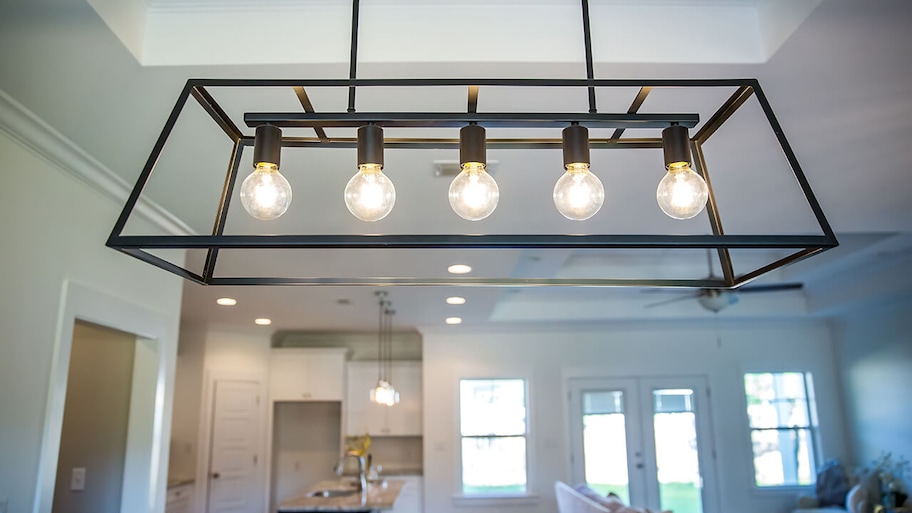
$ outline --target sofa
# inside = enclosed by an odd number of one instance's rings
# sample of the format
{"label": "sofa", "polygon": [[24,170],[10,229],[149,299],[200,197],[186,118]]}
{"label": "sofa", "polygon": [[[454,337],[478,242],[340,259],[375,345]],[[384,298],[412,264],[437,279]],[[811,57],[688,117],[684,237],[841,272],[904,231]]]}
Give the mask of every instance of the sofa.
{"label": "sofa", "polygon": [[820,507],[817,499],[813,497],[803,496],[798,499],[798,508],[794,509],[792,513],[870,513],[873,509],[874,502],[868,500],[866,489],[861,482],[852,487],[846,495],[845,507],[831,506]]}

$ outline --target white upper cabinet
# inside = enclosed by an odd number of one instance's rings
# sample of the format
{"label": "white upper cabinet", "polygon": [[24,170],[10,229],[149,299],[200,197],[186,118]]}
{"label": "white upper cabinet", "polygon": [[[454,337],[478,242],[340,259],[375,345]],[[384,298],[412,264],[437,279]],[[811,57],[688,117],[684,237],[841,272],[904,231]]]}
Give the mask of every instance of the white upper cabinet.
{"label": "white upper cabinet", "polygon": [[270,397],[272,401],[341,401],[345,400],[346,368],[347,348],[273,348],[270,355]]}
{"label": "white upper cabinet", "polygon": [[348,362],[348,387],[346,404],[346,435],[357,436],[368,434],[372,436],[422,436],[422,385],[421,362],[393,362],[389,381],[400,394],[400,403],[393,406],[380,405],[370,401],[370,390],[376,386],[378,378],[378,367],[376,362]]}

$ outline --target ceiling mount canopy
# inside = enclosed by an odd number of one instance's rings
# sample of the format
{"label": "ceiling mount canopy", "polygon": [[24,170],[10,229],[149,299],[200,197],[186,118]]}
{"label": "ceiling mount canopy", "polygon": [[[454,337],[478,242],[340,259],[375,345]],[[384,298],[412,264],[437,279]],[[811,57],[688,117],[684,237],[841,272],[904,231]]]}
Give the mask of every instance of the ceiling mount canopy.
{"label": "ceiling mount canopy", "polygon": [[[773,270],[836,246],[836,239],[757,79],[594,79],[588,1],[581,1],[587,75],[586,79],[357,79],[359,1],[353,0],[350,72],[349,79],[190,79],[186,83],[109,238],[106,245],[196,282],[211,285],[326,285],[609,286],[735,288]],[[216,271],[221,251],[257,250],[261,264],[273,250],[437,250],[445,252],[459,250],[649,250],[712,249],[717,254],[723,276],[697,277],[572,275],[517,276],[513,273],[455,277],[368,270],[357,276],[312,273],[272,274],[267,271],[221,275]],[[703,233],[580,233],[479,233],[478,222],[490,216],[498,205],[501,189],[486,168],[488,150],[563,150],[564,172],[553,188],[554,207],[565,219],[593,224],[607,197],[602,181],[591,171],[590,150],[663,150],[666,173],[656,188],[657,207],[674,220],[688,220],[705,212],[708,225]],[[725,233],[702,146],[750,99],[755,99],[779,146],[815,224],[815,233]],[[126,235],[126,226],[191,96],[233,145],[211,234],[193,235]],[[256,219],[272,223],[292,209],[292,187],[280,171],[281,154],[302,149],[357,149],[356,173],[341,192],[348,211],[365,226],[360,234],[288,233],[228,234],[225,229],[233,198],[238,195],[245,211]],[[458,150],[461,171],[449,186],[449,205],[466,223],[463,233],[375,233],[374,225],[393,211],[397,197],[392,180],[384,173],[384,150]],[[466,97],[466,112],[410,110],[362,113],[356,109],[357,91],[378,88],[462,89]],[[589,109],[584,112],[479,112],[478,101],[481,91],[502,88],[557,92],[586,91]],[[298,112],[243,110],[243,129],[216,99],[220,90],[257,90],[285,91],[301,103]],[[655,90],[733,90],[704,122],[696,109],[683,108],[669,112],[639,112],[645,100]],[[316,112],[307,90],[347,88],[347,107],[344,111]],[[169,261],[156,253],[170,248],[204,251],[205,258],[200,271]],[[598,112],[597,100],[603,91],[619,94],[636,91],[627,111],[619,113]],[[732,250],[763,250],[773,259],[743,271],[734,267]],[[252,146],[254,169],[234,191],[245,151]],[[489,138],[487,130],[528,131],[537,136]],[[407,136],[385,137],[384,130],[404,130]],[[607,130],[611,136],[591,136],[589,132]],[[554,130],[554,137],[540,137],[542,131]],[[339,135],[356,128],[356,137]],[[613,183],[609,189],[623,189],[623,183]],[[458,127],[458,139],[449,134]],[[647,135],[629,137],[638,130]],[[662,137],[651,135],[658,128]]]}

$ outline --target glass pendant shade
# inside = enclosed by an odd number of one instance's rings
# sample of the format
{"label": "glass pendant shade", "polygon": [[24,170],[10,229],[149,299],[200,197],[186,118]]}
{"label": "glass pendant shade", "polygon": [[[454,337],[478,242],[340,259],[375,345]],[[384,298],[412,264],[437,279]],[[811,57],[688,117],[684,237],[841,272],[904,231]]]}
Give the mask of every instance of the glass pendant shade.
{"label": "glass pendant shade", "polygon": [[245,178],[240,189],[240,199],[245,210],[255,218],[263,220],[274,220],[286,212],[292,200],[292,189],[286,178],[279,172],[276,164],[261,162],[256,165],[255,171]]}
{"label": "glass pendant shade", "polygon": [[566,218],[572,220],[585,220],[596,214],[604,203],[604,189],[603,185],[597,176],[590,172],[588,163],[580,162],[566,165],[566,171],[557,182],[553,191],[553,201],[558,211]]}
{"label": "glass pendant shade", "polygon": [[449,188],[449,202],[455,213],[466,220],[477,221],[488,217],[495,209],[499,200],[499,189],[497,183],[485,170],[485,164],[478,162],[468,162],[462,165],[462,170],[453,181]]}
{"label": "glass pendant shade", "polygon": [[344,201],[349,211],[360,220],[370,222],[381,220],[391,212],[394,206],[396,198],[396,192],[391,180],[383,173],[381,164],[360,164],[358,173],[349,180],[344,192]]}
{"label": "glass pendant shade", "polygon": [[667,174],[659,183],[656,194],[658,204],[665,214],[672,218],[682,220],[693,218],[703,210],[708,198],[708,188],[706,182],[696,173],[692,170],[689,164],[683,162],[669,166]]}
{"label": "glass pendant shade", "polygon": [[392,406],[399,403],[399,394],[390,383],[384,380],[379,380],[376,387],[370,391],[370,401],[387,406]]}

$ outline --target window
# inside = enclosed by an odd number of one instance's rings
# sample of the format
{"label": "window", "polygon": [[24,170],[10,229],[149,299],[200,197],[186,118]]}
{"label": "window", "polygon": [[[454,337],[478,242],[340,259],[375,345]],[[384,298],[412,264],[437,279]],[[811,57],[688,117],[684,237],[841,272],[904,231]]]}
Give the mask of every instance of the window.
{"label": "window", "polygon": [[798,372],[745,374],[745,389],[753,454],[755,485],[760,487],[812,485],[816,475],[814,450],[817,436],[817,422],[811,374]]}
{"label": "window", "polygon": [[527,421],[525,395],[525,381],[521,379],[460,379],[460,423],[462,482],[462,493],[468,495],[498,495],[521,494],[526,491],[526,451]]}

